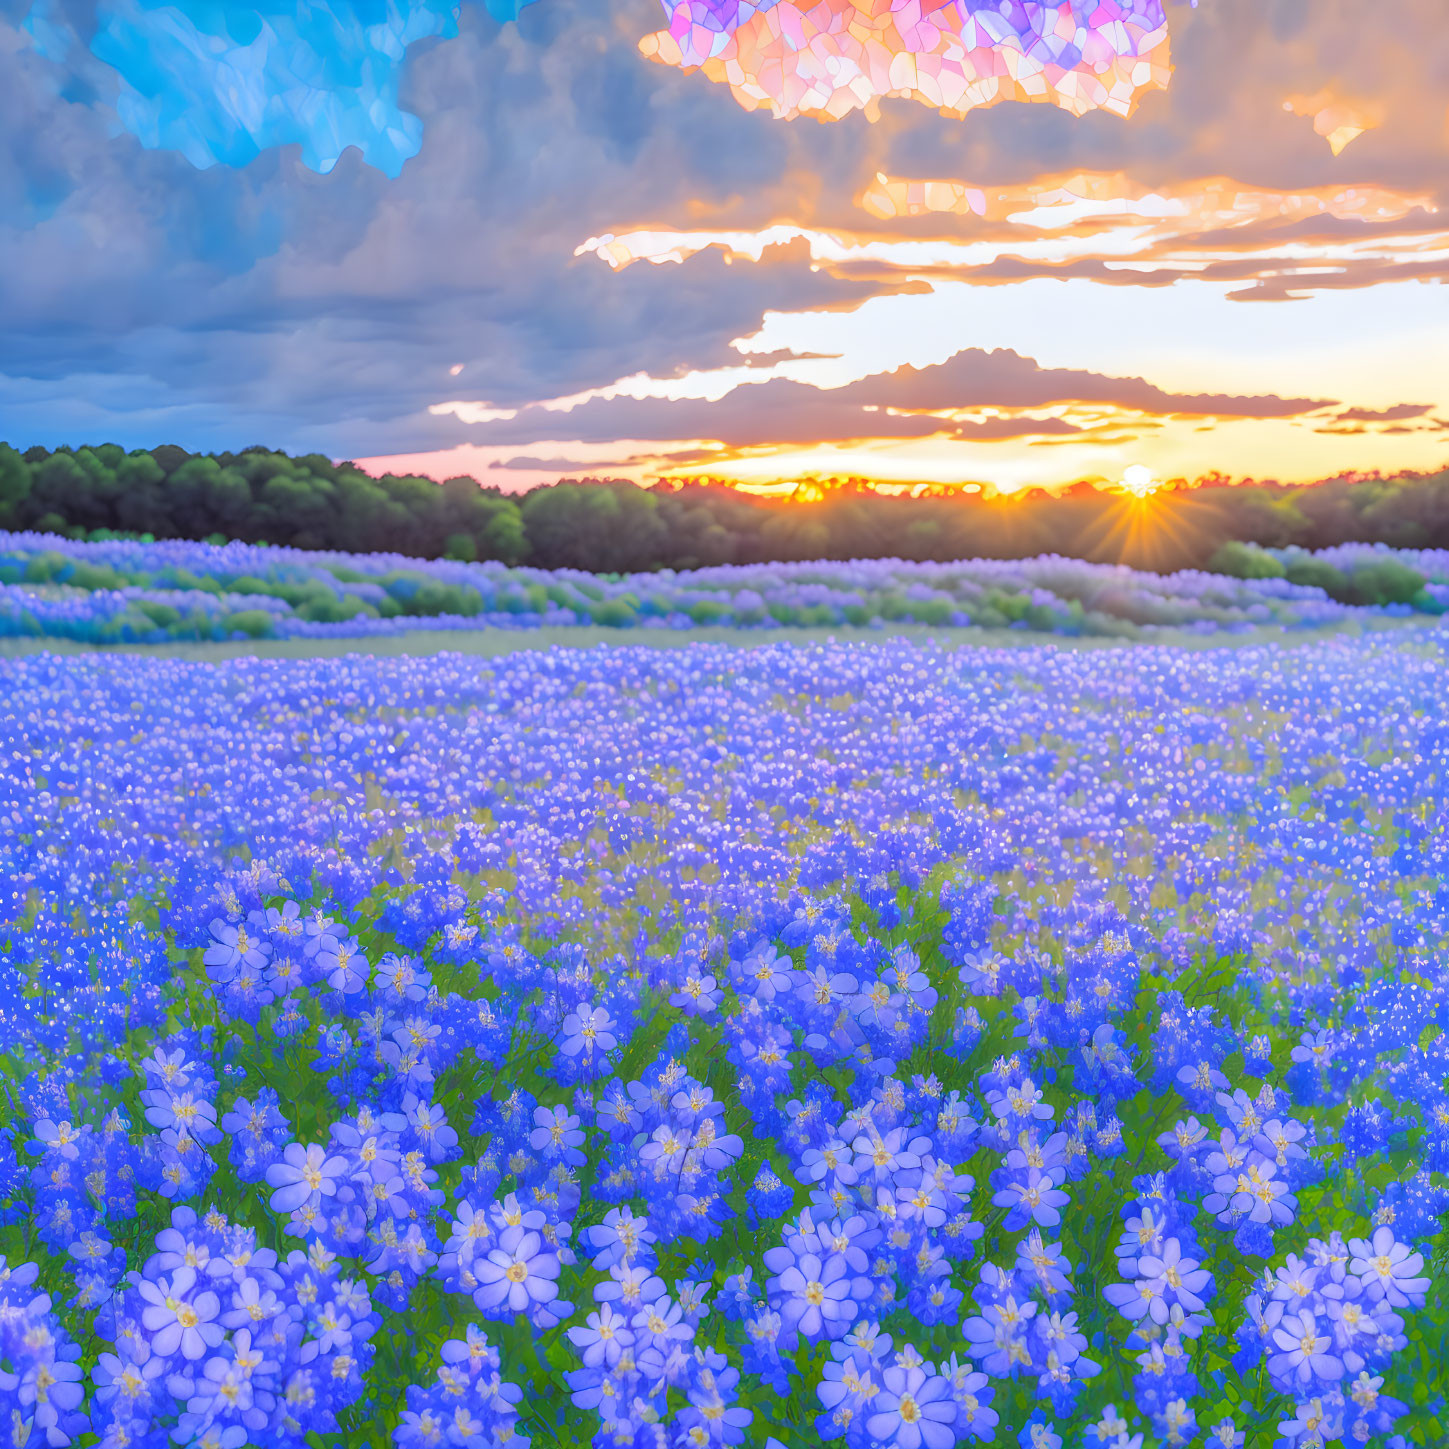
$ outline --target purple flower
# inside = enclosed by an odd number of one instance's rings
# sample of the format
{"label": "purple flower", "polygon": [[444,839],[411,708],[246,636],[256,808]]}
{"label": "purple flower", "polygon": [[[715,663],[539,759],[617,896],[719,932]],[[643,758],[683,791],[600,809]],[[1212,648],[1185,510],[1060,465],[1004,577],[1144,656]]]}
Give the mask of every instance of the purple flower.
{"label": "purple flower", "polygon": [[762,1002],[769,1003],[791,991],[796,977],[792,962],[789,957],[780,955],[772,944],[764,943],[747,955],[737,968],[742,991]]}
{"label": "purple flower", "polygon": [[215,1126],[216,1112],[211,1102],[188,1090],[175,1096],[168,1097],[158,1093],[145,1094],[153,1099],[153,1104],[147,1107],[145,1115],[148,1123],[161,1129],[172,1128],[180,1135],[190,1136],[201,1142],[214,1142],[220,1140],[221,1134]]}
{"label": "purple flower", "polygon": [[191,1297],[196,1285],[196,1270],[184,1266],[168,1281],[164,1277],[154,1282],[143,1280],[139,1286],[141,1296],[148,1306],[142,1312],[142,1326],[154,1336],[151,1343],[152,1351],[165,1359],[179,1351],[187,1360],[197,1360],[223,1340],[225,1330],[215,1321],[220,1307],[216,1294],[206,1291]]}
{"label": "purple flower", "polygon": [[1044,1227],[1054,1227],[1061,1222],[1060,1209],[1070,1201],[1069,1194],[1057,1187],[1052,1176],[1031,1167],[1024,1180],[1011,1181],[992,1198],[995,1205],[1009,1209],[1005,1224],[1008,1230],[1015,1230],[1031,1220]]}
{"label": "purple flower", "polygon": [[592,1253],[595,1268],[602,1271],[620,1264],[630,1263],[644,1250],[649,1251],[652,1260],[652,1245],[657,1237],[649,1228],[648,1217],[635,1217],[632,1210],[627,1207],[611,1209],[602,1223],[589,1227],[583,1236]]}
{"label": "purple flower", "polygon": [[988,949],[974,953],[967,953],[958,972],[959,980],[971,991],[978,994],[994,996],[1000,992],[1002,971],[1009,964],[998,954]]}
{"label": "purple flower", "polygon": [[897,1449],[948,1449],[957,1441],[953,1427],[957,1412],[951,1393],[949,1380],[920,1366],[891,1367],[884,1370],[882,1390],[871,1400],[871,1413],[865,1424],[868,1433],[882,1445]]}
{"label": "purple flower", "polygon": [[365,987],[369,972],[369,965],[355,940],[328,936],[322,937],[316,953],[317,967],[334,989],[345,994],[355,994]]}
{"label": "purple flower", "polygon": [[787,1333],[797,1331],[813,1342],[823,1334],[833,1339],[841,1337],[858,1313],[858,1305],[852,1295],[855,1282],[847,1265],[844,1256],[833,1254],[823,1260],[811,1252],[799,1257],[768,1283],[772,1304],[778,1308]]}
{"label": "purple flower", "polygon": [[560,1259],[545,1245],[541,1234],[519,1225],[507,1228],[500,1236],[498,1243],[473,1269],[479,1285],[473,1296],[475,1304],[480,1310],[505,1307],[513,1314],[521,1313],[534,1305],[552,1302],[557,1296],[556,1280],[560,1272]]}
{"label": "purple flower", "polygon": [[318,1145],[304,1147],[297,1142],[287,1146],[283,1154],[283,1161],[273,1164],[267,1169],[266,1181],[277,1190],[271,1197],[270,1206],[276,1213],[290,1213],[305,1205],[314,1209],[320,1206],[323,1196],[334,1196],[338,1190],[339,1180],[347,1171],[347,1161],[339,1156],[328,1157],[324,1148]]}
{"label": "purple flower", "polygon": [[613,1020],[604,1008],[585,1005],[565,1017],[562,1030],[563,1039],[559,1048],[565,1055],[591,1058],[596,1053],[606,1053],[614,1048],[618,1042],[611,1032]]}
{"label": "purple flower", "polygon": [[1168,1321],[1170,1308],[1179,1304],[1189,1313],[1199,1311],[1206,1305],[1202,1294],[1211,1294],[1212,1274],[1199,1267],[1197,1260],[1183,1257],[1181,1242],[1175,1237],[1167,1239],[1156,1254],[1145,1255],[1139,1260],[1137,1290],[1148,1303],[1148,1314],[1154,1323],[1162,1325]]}
{"label": "purple flower", "polygon": [[654,1302],[665,1295],[666,1289],[662,1279],[654,1275],[649,1267],[635,1264],[619,1264],[609,1269],[609,1279],[595,1285],[594,1296],[597,1302],[618,1302],[623,1310],[631,1312],[642,1305]]}
{"label": "purple flower", "polygon": [[420,1002],[426,999],[430,982],[429,974],[414,959],[387,953],[380,961],[374,975],[374,982],[378,988],[411,1002]]}
{"label": "purple flower", "polygon": [[588,1367],[604,1366],[611,1368],[618,1362],[625,1350],[631,1348],[634,1342],[634,1333],[625,1320],[614,1311],[612,1304],[605,1303],[595,1312],[588,1315],[585,1325],[572,1327],[567,1330],[567,1336],[580,1349],[583,1363]]}
{"label": "purple flower", "polygon": [[1302,1032],[1300,1044],[1292,1049],[1291,1058],[1295,1063],[1311,1063],[1318,1067],[1325,1067],[1332,1059],[1335,1049],[1332,1033],[1327,1030],[1320,1030],[1316,1033],[1309,1031]]}
{"label": "purple flower", "polygon": [[586,1154],[579,1150],[585,1140],[578,1116],[569,1114],[564,1106],[552,1108],[538,1107],[534,1113],[535,1128],[530,1135],[529,1142],[531,1149],[550,1159],[558,1159],[576,1167],[586,1161]]}
{"label": "purple flower", "polygon": [[48,1148],[57,1152],[63,1159],[74,1160],[78,1157],[77,1143],[92,1130],[88,1125],[76,1130],[68,1120],[58,1124],[47,1118],[37,1122],[35,1129],[36,1140]]}
{"label": "purple flower", "polygon": [[210,928],[214,944],[204,953],[203,962],[211,979],[218,984],[230,983],[243,970],[257,971],[265,965],[271,954],[270,944],[262,937],[251,932],[251,922],[233,924],[217,919],[212,921]]}
{"label": "purple flower", "polygon": [[1372,1240],[1352,1239],[1349,1244],[1352,1271],[1361,1277],[1371,1299],[1385,1301],[1392,1307],[1423,1307],[1430,1280],[1419,1275],[1424,1265],[1423,1256],[1397,1241],[1391,1228],[1384,1225],[1375,1231]]}
{"label": "purple flower", "polygon": [[1284,1439],[1292,1444],[1301,1444],[1306,1449],[1314,1449],[1329,1440],[1341,1438],[1342,1425],[1338,1415],[1326,1405],[1320,1397],[1296,1405],[1296,1417],[1292,1420],[1279,1423],[1277,1427]]}
{"label": "purple flower", "polygon": [[1278,1376],[1296,1378],[1299,1383],[1306,1385],[1316,1378],[1325,1382],[1335,1382],[1343,1376],[1344,1365],[1341,1359],[1329,1353],[1330,1337],[1320,1334],[1314,1313],[1306,1310],[1296,1314],[1285,1314],[1273,1335],[1273,1341],[1278,1351],[1269,1361],[1269,1371]]}
{"label": "purple flower", "polygon": [[828,1187],[837,1185],[848,1186],[854,1184],[858,1178],[851,1149],[842,1141],[833,1138],[820,1149],[811,1148],[805,1151],[801,1158],[801,1167],[797,1174],[802,1182],[821,1183]]}
{"label": "purple flower", "polygon": [[691,971],[677,991],[672,994],[669,999],[671,1005],[691,1016],[708,1016],[714,1012],[723,994],[718,990],[716,978],[711,974],[700,975]]}

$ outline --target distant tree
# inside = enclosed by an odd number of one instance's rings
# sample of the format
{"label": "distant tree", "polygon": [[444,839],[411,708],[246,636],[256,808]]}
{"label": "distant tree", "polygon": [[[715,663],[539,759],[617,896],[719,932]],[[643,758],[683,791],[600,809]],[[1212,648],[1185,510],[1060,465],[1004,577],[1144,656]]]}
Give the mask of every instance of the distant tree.
{"label": "distant tree", "polygon": [[772,513],[761,531],[762,541],[771,558],[781,560],[813,560],[825,558],[830,550],[830,529],[818,505],[800,504],[789,510],[780,509]]}
{"label": "distant tree", "polygon": [[402,508],[392,500],[380,484],[357,469],[340,469],[336,485],[337,506],[333,526],[333,547],[354,552],[398,552],[398,541],[410,533],[409,522]]}
{"label": "distant tree", "polygon": [[217,531],[230,537],[239,536],[237,529],[248,522],[251,512],[251,492],[244,476],[235,469],[222,467],[214,457],[195,456],[183,463],[169,475],[166,486],[174,525],[179,537],[204,538]]}
{"label": "distant tree", "polygon": [[31,470],[22,455],[8,445],[0,443],[0,521],[7,527],[15,527],[19,520],[21,510],[29,496],[31,488]]}
{"label": "distant tree", "polygon": [[173,444],[164,444],[151,450],[152,456],[165,473],[169,474],[175,471],[180,465],[188,460],[192,455],[185,449]]}
{"label": "distant tree", "polygon": [[114,507],[116,527],[135,532],[149,532],[157,536],[168,536],[175,532],[165,485],[167,476],[152,452],[136,451],[122,458],[115,467],[117,494]]}
{"label": "distant tree", "polygon": [[[229,537],[308,548],[484,559],[611,572],[792,559],[1016,557],[1052,553],[1160,570],[1209,566],[1250,577],[1285,572],[1266,549],[1316,549],[1348,541],[1449,548],[1449,472],[1391,477],[1349,475],[1312,485],[1238,484],[1214,473],[1141,501],[1082,482],[1055,494],[1037,488],[1011,497],[925,485],[908,497],[879,494],[860,478],[840,477],[800,486],[795,498],[756,497],[717,479],[658,482],[646,490],[619,479],[568,479],[516,498],[461,475],[440,484],[419,476],[371,475],[317,453],[293,457],[261,447],[204,455],[170,444],[128,453],[115,444],[18,451],[0,443],[0,526],[104,537],[114,532],[197,539]],[[1345,598],[1418,599],[1412,578],[1336,569],[1290,553],[1285,575]]]}
{"label": "distant tree", "polygon": [[294,468],[273,474],[258,488],[253,481],[252,533],[255,537],[305,548],[327,548],[329,544],[337,502],[337,491],[331,480]]}
{"label": "distant tree", "polygon": [[667,537],[657,498],[631,484],[564,482],[525,494],[520,509],[531,562],[542,567],[592,569],[603,572],[626,572],[660,566],[660,550]]}

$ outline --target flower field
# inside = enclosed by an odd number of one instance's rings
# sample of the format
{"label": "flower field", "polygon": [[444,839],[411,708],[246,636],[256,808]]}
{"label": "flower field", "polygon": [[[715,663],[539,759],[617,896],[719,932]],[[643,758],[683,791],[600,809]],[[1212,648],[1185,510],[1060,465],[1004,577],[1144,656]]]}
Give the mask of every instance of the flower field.
{"label": "flower field", "polygon": [[894,624],[1018,630],[1064,636],[1151,638],[1166,630],[1233,635],[1265,626],[1307,630],[1384,616],[1441,615],[1449,605],[1449,552],[1351,544],[1323,551],[1243,549],[1247,576],[1189,571],[1165,575],[1053,556],[932,563],[886,559],[738,565],[621,575],[295,549],[240,543],[76,541],[38,533],[0,533],[0,638],[63,638],[96,644],[213,640],[389,636],[420,628],[460,631],[584,626],[679,630],[710,626],[759,631],[788,627],[882,627]]}
{"label": "flower field", "polygon": [[0,727],[0,1049],[0,1443],[16,1446],[568,1446],[942,1449],[978,1441],[1034,1449],[1443,1444],[1449,1134],[1445,888],[1449,675],[1437,632],[1267,647],[964,650],[912,643],[523,651],[487,662],[454,655],[194,663],[100,655],[8,661]]}

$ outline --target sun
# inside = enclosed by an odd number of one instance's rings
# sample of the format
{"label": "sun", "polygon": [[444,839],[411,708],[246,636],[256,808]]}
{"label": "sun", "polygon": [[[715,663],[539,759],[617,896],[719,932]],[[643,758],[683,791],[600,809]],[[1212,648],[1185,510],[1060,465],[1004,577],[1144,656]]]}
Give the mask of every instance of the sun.
{"label": "sun", "polygon": [[1157,492],[1161,485],[1154,477],[1150,469],[1140,463],[1127,466],[1120,484],[1122,490],[1140,499],[1144,499]]}

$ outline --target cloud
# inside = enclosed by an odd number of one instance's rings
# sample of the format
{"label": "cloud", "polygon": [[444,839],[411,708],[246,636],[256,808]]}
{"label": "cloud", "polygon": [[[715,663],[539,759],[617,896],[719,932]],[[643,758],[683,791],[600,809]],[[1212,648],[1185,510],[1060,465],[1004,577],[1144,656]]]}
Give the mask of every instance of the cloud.
{"label": "cloud", "polygon": [[[1449,47],[1442,0],[1379,0],[1370,10],[1359,0],[1206,0],[1194,8],[1178,4],[1169,11],[1174,71],[1166,92],[1148,94],[1130,124],[1096,113],[1077,120],[1051,107],[1000,107],[974,115],[970,127],[943,127],[911,108],[900,108],[875,129],[861,167],[862,185],[878,170],[891,175],[963,177],[980,184],[1024,181],[1050,160],[1051,170],[1122,170],[1152,185],[1210,175],[1234,177],[1246,186],[1289,189],[1357,182],[1431,188],[1444,200],[1449,188],[1444,161],[1444,79]],[[1337,158],[1311,125],[1283,107],[1285,98],[1318,91],[1343,94],[1373,107],[1378,124]]]}
{"label": "cloud", "polygon": [[1321,399],[1169,393],[1137,377],[1111,377],[1081,369],[1042,368],[1031,359],[1010,350],[965,349],[940,366],[924,368],[905,366],[838,391],[879,405],[913,409],[940,409],[965,406],[1039,406],[1054,402],[1095,402],[1162,415],[1266,418],[1289,417],[1330,405]]}
{"label": "cloud", "polygon": [[487,465],[490,470],[504,470],[566,473],[571,471],[596,469],[610,464],[605,463],[575,460],[564,458],[543,458],[520,455],[505,459],[492,461]]}
{"label": "cloud", "polygon": [[[717,253],[669,276],[617,277],[572,255],[579,241],[625,206],[632,215],[673,210],[687,190],[705,205],[782,186],[796,140],[739,111],[726,96],[643,64],[634,50],[638,22],[579,0],[548,0],[502,28],[472,5],[462,10],[457,39],[411,47],[400,73],[398,104],[424,118],[424,145],[391,181],[350,147],[326,176],[306,166],[299,143],[264,150],[248,166],[198,169],[178,153],[145,147],[118,125],[113,96],[83,85],[38,51],[32,39],[0,19],[0,127],[12,142],[0,152],[0,408],[18,444],[116,440],[128,446],[238,447],[257,443],[350,456],[450,447],[468,436],[457,420],[427,414],[457,364],[503,406],[593,386],[643,368],[660,373],[735,358],[727,343],[756,329],[767,310],[857,304],[906,280],[853,281],[814,270],[802,246],[775,249],[759,268],[729,267]],[[826,182],[840,166],[824,154],[815,173]]]}
{"label": "cloud", "polygon": [[643,260],[666,267],[716,247],[732,258],[758,261],[775,245],[802,245],[813,262],[835,275],[859,280],[896,278],[923,286],[942,279],[987,283],[1042,277],[1089,279],[1117,287],[1164,285],[1179,281],[1251,281],[1262,299],[1317,289],[1371,286],[1383,280],[1443,274],[1449,267],[1449,227],[1429,191],[1345,184],[1293,191],[1259,190],[1217,175],[1150,187],[1121,173],[1083,171],[994,188],[948,179],[901,179],[878,173],[857,199],[862,211],[891,229],[823,228],[776,223],[762,230],[637,228],[588,238],[578,249],[621,271]]}
{"label": "cloud", "polygon": [[918,438],[940,436],[977,441],[1082,432],[1082,426],[1055,416],[957,417],[949,414],[980,409],[1007,409],[1017,414],[1065,403],[1100,404],[1112,409],[1168,416],[1271,419],[1304,415],[1332,405],[1325,399],[1169,393],[1139,378],[1111,377],[1085,370],[1043,367],[1013,351],[965,349],[941,365],[919,368],[908,365],[830,390],[780,377],[736,387],[720,399],[598,396],[564,411],[538,406],[522,408],[514,419],[482,423],[468,434],[477,443],[600,442],[613,438],[716,440],[733,448],[853,441],[869,438]]}
{"label": "cloud", "polygon": [[[480,432],[428,405],[455,392],[448,370],[461,363],[469,394],[526,414],[504,447],[568,455],[570,437],[550,438],[528,403],[601,387],[641,371],[659,379],[724,366],[750,367],[729,345],[771,316],[843,306],[934,279],[931,266],[822,264],[801,241],[742,267],[712,248],[681,266],[609,268],[573,252],[581,241],[630,227],[759,231],[773,224],[894,241],[1003,239],[1032,230],[991,215],[871,216],[856,204],[877,175],[967,181],[991,195],[1076,171],[1125,175],[1136,194],[1183,198],[1197,179],[1218,177],[1250,194],[1363,191],[1449,203],[1443,101],[1449,42],[1440,0],[1380,0],[1369,24],[1361,0],[1225,0],[1169,6],[1176,71],[1167,91],[1147,93],[1131,122],[1097,111],[1076,118],[1054,106],[1006,104],[980,110],[964,125],[906,103],[823,127],[741,110],[725,88],[640,59],[638,9],[547,0],[502,27],[475,3],[462,6],[456,38],[415,37],[392,67],[396,113],[422,123],[416,155],[404,127],[392,141],[400,174],[390,180],[359,132],[324,176],[313,167],[333,151],[302,136],[279,144],[244,115],[158,114],[155,126],[192,126],[212,154],[261,148],[247,165],[197,168],[178,151],[146,145],[122,123],[120,77],[85,48],[124,1],[60,0],[39,43],[0,19],[0,413],[14,441],[241,447],[255,442],[353,457],[452,448]],[[1256,297],[1448,274],[1430,216],[1265,216],[1238,227],[1231,196],[1220,211],[1162,244],[1149,232],[1135,250],[1062,259],[1095,223],[1037,232],[1045,253],[940,273],[988,283],[1028,275],[1081,275],[1117,288],[1230,279]],[[895,429],[898,436],[985,422],[874,414],[835,394],[764,392],[762,383],[712,415],[733,436]],[[1374,103],[1383,117],[1339,158],[1282,99],[1326,89]],[[566,416],[597,435],[632,411],[693,446],[712,405],[619,401]],[[1284,393],[1329,391],[1381,407],[1418,395],[1299,384],[1286,372]],[[1156,350],[1111,365],[1153,376]],[[153,0],[123,0],[150,26],[163,12]],[[1290,272],[1293,247],[1307,248],[1312,274]],[[0,16],[19,21],[28,0],[0,0]],[[1039,337],[1043,318],[1023,313],[1021,338]],[[751,408],[783,397],[775,414],[751,424]],[[417,0],[401,0],[401,17],[437,13]],[[273,45],[263,95],[282,79]],[[1192,379],[1174,374],[1177,398],[1194,396]],[[181,7],[200,36],[199,9]]]}
{"label": "cloud", "polygon": [[1323,89],[1310,96],[1298,95],[1288,97],[1283,103],[1284,109],[1298,116],[1312,119],[1315,132],[1326,140],[1334,156],[1338,156],[1357,137],[1380,124],[1379,107],[1338,96],[1333,90]]}
{"label": "cloud", "polygon": [[1343,422],[1399,422],[1421,417],[1433,410],[1434,404],[1417,404],[1405,403],[1382,409],[1350,408],[1335,414],[1336,420]]}

